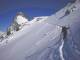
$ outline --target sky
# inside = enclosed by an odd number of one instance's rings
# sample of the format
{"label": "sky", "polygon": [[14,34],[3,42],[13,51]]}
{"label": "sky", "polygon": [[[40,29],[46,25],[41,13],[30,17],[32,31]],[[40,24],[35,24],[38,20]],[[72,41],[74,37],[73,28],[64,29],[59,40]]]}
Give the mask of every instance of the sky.
{"label": "sky", "polygon": [[17,12],[22,12],[27,16],[29,17],[27,18],[31,18],[30,19],[34,17],[41,16],[49,16],[53,14],[65,6],[66,6],[66,4],[71,0],[0,0],[0,31],[6,31],[7,30],[7,26],[8,28],[14,19],[14,17],[15,17]]}

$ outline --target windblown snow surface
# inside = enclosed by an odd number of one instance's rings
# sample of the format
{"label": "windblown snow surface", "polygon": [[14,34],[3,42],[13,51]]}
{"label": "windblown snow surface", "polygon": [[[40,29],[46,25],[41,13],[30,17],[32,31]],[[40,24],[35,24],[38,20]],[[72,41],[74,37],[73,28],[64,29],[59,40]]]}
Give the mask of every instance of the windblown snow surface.
{"label": "windblown snow surface", "polygon": [[[15,33],[11,35],[3,41],[3,43],[0,42],[0,60],[80,60],[80,25],[79,27],[80,23],[80,2],[75,2],[77,3],[71,4],[71,6],[66,6],[66,7],[62,9],[58,12],[56,14],[52,15],[48,18],[47,19],[40,22],[35,23],[31,25],[32,24],[24,26],[22,29],[17,32],[15,32]],[[66,39],[62,39],[62,33],[61,35],[62,28],[59,26],[68,26],[69,28],[68,32],[67,37]],[[65,12],[68,10],[69,7],[72,9],[69,9],[70,13],[69,12],[66,16]],[[75,9],[74,7],[75,5]]]}

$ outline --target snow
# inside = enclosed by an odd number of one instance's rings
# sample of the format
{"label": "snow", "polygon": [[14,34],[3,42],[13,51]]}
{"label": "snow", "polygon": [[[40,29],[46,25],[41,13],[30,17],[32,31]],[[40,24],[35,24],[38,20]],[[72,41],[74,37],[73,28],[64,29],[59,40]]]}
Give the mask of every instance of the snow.
{"label": "snow", "polygon": [[60,47],[59,48],[59,49],[61,60],[65,60],[63,56],[63,52],[64,40],[62,38],[62,43]]}
{"label": "snow", "polygon": [[[68,15],[68,16],[64,16],[65,13],[65,9],[64,8],[60,10],[59,12],[56,13],[56,14],[54,14],[51,16],[45,22],[55,25],[63,25],[64,26],[64,25],[67,26],[68,25],[74,24],[76,22],[76,20],[79,20],[79,16],[80,14],[79,13],[80,12],[80,4],[79,3],[76,3],[76,10],[75,10]],[[62,19],[60,19],[61,16],[64,16]],[[55,21],[55,22],[52,22]],[[73,5],[74,5],[74,4]],[[60,15],[59,14],[60,14]],[[64,17],[65,17],[65,18]]]}
{"label": "snow", "polygon": [[[73,7],[74,4],[76,7],[73,12],[71,11],[70,12],[70,14],[64,16],[65,12],[66,12],[66,8],[61,9],[60,11],[53,15],[52,15],[47,18],[41,18],[40,22],[36,22],[36,23],[34,22],[38,19],[37,18],[33,18],[35,19],[29,22],[33,24],[31,25],[26,26],[28,25],[26,25],[20,30],[11,35],[6,39],[4,41],[8,40],[8,42],[3,44],[4,43],[0,44],[3,46],[0,46],[0,60],[71,60],[76,59],[74,60],[79,60],[80,56],[79,54],[76,54],[80,51],[79,48],[80,48],[79,43],[80,39],[79,39],[80,34],[79,30],[80,32],[80,26],[79,28],[80,22],[80,5],[79,3],[75,3],[73,4],[69,7]],[[64,40],[61,39],[61,34],[62,30],[61,26],[69,26],[71,31],[69,36],[69,32],[67,38]],[[21,23],[23,22],[26,23],[23,21],[21,22],[21,20],[26,20],[25,19],[25,18],[21,16],[19,16],[18,15],[17,20],[19,19],[20,21],[19,24],[23,24]],[[73,48],[74,45],[72,47],[72,44],[75,44],[75,45],[79,47],[76,51]],[[69,8],[70,10],[71,10],[71,8]],[[59,18],[62,17],[64,18]],[[61,41],[61,46],[60,44]],[[77,43],[74,43],[75,42]],[[71,57],[72,56],[74,57]]]}
{"label": "snow", "polygon": [[28,23],[31,24],[35,24],[36,23],[41,22],[47,19],[49,16],[41,16],[39,17],[35,17]]}
{"label": "snow", "polygon": [[16,22],[19,24],[28,23],[28,19],[27,19],[24,17],[20,15],[19,14],[16,18]]}
{"label": "snow", "polygon": [[[24,34],[20,37],[19,38],[15,38],[15,41],[14,41],[7,45],[7,49],[4,45],[4,48],[1,50],[5,52],[3,53],[0,52],[2,55],[0,58],[4,60],[6,59],[7,60],[12,60],[10,59],[14,60],[18,60],[17,59],[21,60],[25,60],[24,57],[27,57],[25,55],[29,56],[36,52],[37,51],[41,50],[45,47],[47,47],[47,46],[50,42],[56,38],[56,34],[58,35],[60,35],[56,33],[62,32],[60,30],[59,32],[60,28],[58,31],[59,26],[58,28],[50,24],[45,23],[47,24],[42,23],[40,24],[35,25],[31,28],[29,28],[28,33],[26,30],[26,34]],[[6,56],[4,59],[3,56]],[[36,34],[35,35],[35,36],[32,35]],[[51,39],[51,41],[48,40]],[[57,42],[56,39],[55,42]],[[5,55],[9,54],[8,55],[8,56]],[[46,33],[49,32],[51,33]],[[37,33],[36,31],[37,29]],[[53,37],[54,35],[55,37]],[[17,45],[16,43],[17,41]],[[56,31],[58,32],[55,32]]]}

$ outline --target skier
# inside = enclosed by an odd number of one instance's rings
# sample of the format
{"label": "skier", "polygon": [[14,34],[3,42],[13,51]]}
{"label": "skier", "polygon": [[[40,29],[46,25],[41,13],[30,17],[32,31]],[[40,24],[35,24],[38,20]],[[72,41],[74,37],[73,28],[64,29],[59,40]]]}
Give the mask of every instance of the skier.
{"label": "skier", "polygon": [[69,27],[62,26],[62,31],[63,39],[66,39],[67,35],[67,29],[68,31]]}

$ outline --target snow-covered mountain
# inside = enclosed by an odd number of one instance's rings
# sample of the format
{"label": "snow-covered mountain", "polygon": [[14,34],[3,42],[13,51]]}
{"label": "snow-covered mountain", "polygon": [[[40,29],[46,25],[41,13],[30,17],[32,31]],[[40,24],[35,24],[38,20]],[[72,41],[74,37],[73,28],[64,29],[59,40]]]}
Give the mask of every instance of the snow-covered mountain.
{"label": "snow-covered mountain", "polygon": [[[14,34],[10,36],[6,39],[3,41],[9,40],[5,43],[7,44],[1,44],[0,49],[0,60],[80,60],[80,25],[79,27],[80,23],[80,1],[78,0],[71,1],[67,6],[66,6],[55,14],[52,15],[46,18],[45,17],[42,21],[42,17],[40,23],[39,20],[36,18],[35,18],[31,21],[28,23],[34,22],[34,24],[28,26],[26,25],[20,30],[19,30]],[[67,30],[63,29],[63,27],[69,28]],[[23,25],[22,22],[21,25]],[[22,18],[21,19],[22,21]],[[39,22],[36,22],[37,21]]]}
{"label": "snow-covered mountain", "polygon": [[15,18],[14,22],[16,22],[21,25],[28,23],[28,17],[27,17],[21,12],[17,13],[17,14]]}
{"label": "snow-covered mountain", "polygon": [[28,16],[27,18],[22,12],[18,12],[20,13],[17,13],[16,18],[15,16],[14,20],[11,25],[8,29],[7,31],[7,35],[14,33],[14,32],[19,30],[23,28],[25,26],[29,26],[36,23],[40,22],[47,19],[49,17],[47,16],[34,17],[31,21],[28,20]]}
{"label": "snow-covered mountain", "polygon": [[45,20],[49,17],[47,16],[34,17],[31,21],[28,21],[28,17],[25,16],[24,13],[20,12],[18,12],[14,18],[13,22],[11,24],[8,28],[6,32],[3,34],[1,34],[1,40],[0,38],[1,42],[0,44],[5,45],[2,43],[7,43],[5,42],[11,40],[11,37],[19,31],[25,29],[23,28],[29,27],[34,24],[40,23],[40,22]]}
{"label": "snow-covered mountain", "polygon": [[14,33],[16,31],[21,30],[19,29],[23,28],[23,25],[24,27],[27,23],[28,25],[29,20],[28,22],[28,17],[26,17],[22,12],[18,12],[20,13],[17,13],[16,18],[15,16],[14,20],[11,25],[8,29],[7,31],[7,35]]}

